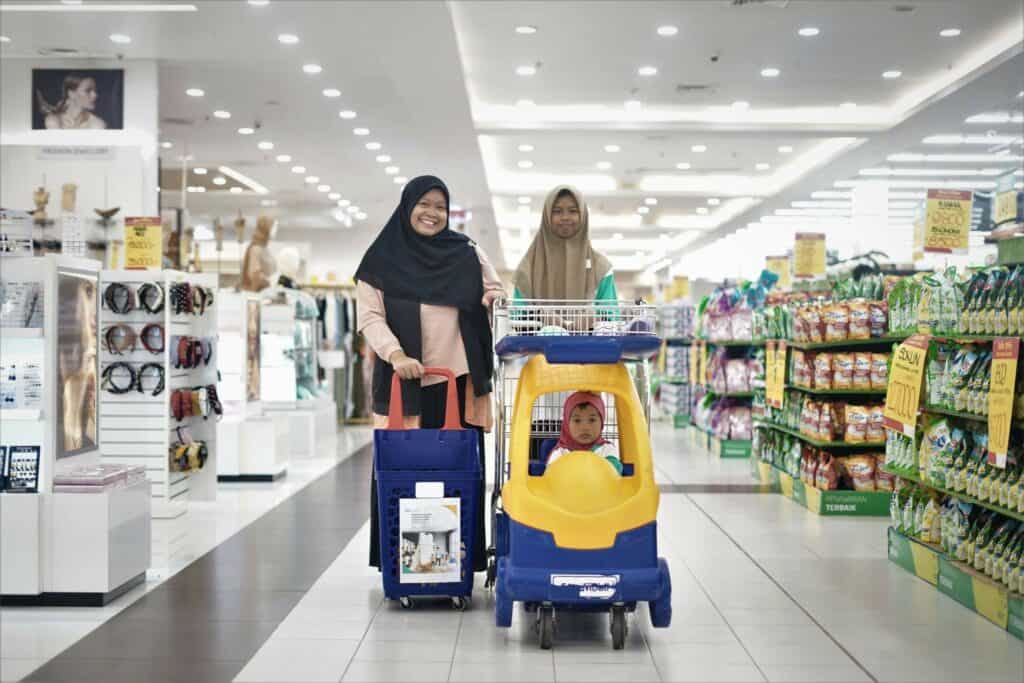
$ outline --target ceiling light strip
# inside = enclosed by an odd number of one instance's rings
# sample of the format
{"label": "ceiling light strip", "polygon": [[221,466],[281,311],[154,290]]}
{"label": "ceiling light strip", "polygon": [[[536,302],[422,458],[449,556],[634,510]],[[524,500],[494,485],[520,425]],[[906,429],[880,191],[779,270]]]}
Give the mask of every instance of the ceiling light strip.
{"label": "ceiling light strip", "polygon": [[269,190],[254,180],[235,170],[227,166],[220,166],[217,170],[221,173],[244,185],[258,194],[268,194]]}

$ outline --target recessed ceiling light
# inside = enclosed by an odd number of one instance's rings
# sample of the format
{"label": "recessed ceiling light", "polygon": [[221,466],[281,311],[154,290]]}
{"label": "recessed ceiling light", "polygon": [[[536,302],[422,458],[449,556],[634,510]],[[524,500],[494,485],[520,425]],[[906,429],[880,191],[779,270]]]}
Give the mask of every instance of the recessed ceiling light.
{"label": "recessed ceiling light", "polygon": [[388,166],[384,169],[386,174],[391,175],[396,175],[401,169],[397,166]]}
{"label": "recessed ceiling light", "polygon": [[531,197],[527,196],[522,196],[518,197],[518,203],[521,204],[530,204],[532,200]]}
{"label": "recessed ceiling light", "polygon": [[346,207],[350,205],[351,205],[351,201],[346,199],[340,199],[337,203],[338,206],[342,208]]}
{"label": "recessed ceiling light", "polygon": [[279,154],[276,158],[277,162],[286,163],[293,161],[291,155],[285,154]]}
{"label": "recessed ceiling light", "polygon": [[522,65],[517,67],[515,71],[517,75],[522,76],[531,76],[535,75],[537,70],[535,66],[529,65]]}
{"label": "recessed ceiling light", "polygon": [[368,136],[370,133],[370,129],[361,127],[353,129],[353,134],[359,136]]}
{"label": "recessed ceiling light", "polygon": [[283,33],[284,34],[279,34],[277,38],[280,43],[288,45],[293,45],[299,42],[299,37],[293,34]]}
{"label": "recessed ceiling light", "polygon": [[527,108],[535,106],[535,101],[528,99],[519,99],[516,103],[517,107]]}
{"label": "recessed ceiling light", "polygon": [[534,162],[527,160],[522,160],[517,163],[519,168],[524,169],[528,169],[533,167]]}
{"label": "recessed ceiling light", "polygon": [[646,206],[641,206],[637,208],[636,212],[639,214],[644,215],[649,213],[650,211],[650,207]]}
{"label": "recessed ceiling light", "polygon": [[319,183],[320,179],[318,176],[313,175],[309,175],[304,179],[305,183],[310,184],[315,184]]}
{"label": "recessed ceiling light", "polygon": [[819,35],[820,31],[817,27],[808,26],[803,28],[799,29],[798,34],[804,37],[811,37]]}
{"label": "recessed ceiling light", "polygon": [[649,197],[644,199],[644,201],[646,205],[651,206],[659,204],[657,198],[652,197]]}
{"label": "recessed ceiling light", "polygon": [[740,100],[741,101],[736,101],[732,103],[731,107],[735,110],[744,110],[749,109],[750,105],[749,102]]}
{"label": "recessed ceiling light", "polygon": [[193,169],[193,172],[198,175],[205,175],[209,172],[208,171],[205,167],[197,167]]}
{"label": "recessed ceiling light", "polygon": [[1024,99],[1024,90],[1023,90],[1019,92],[1017,96],[1018,99]]}
{"label": "recessed ceiling light", "polygon": [[381,150],[382,144],[378,142],[369,142],[365,144],[366,150],[374,151]]}
{"label": "recessed ceiling light", "polygon": [[393,178],[393,182],[396,184],[404,184],[409,181],[406,177],[402,176],[397,176]]}
{"label": "recessed ceiling light", "polygon": [[226,180],[223,176],[218,176],[214,178],[213,178],[212,182],[216,185],[221,186],[225,185],[227,181]]}
{"label": "recessed ceiling light", "polygon": [[522,144],[518,146],[518,151],[524,153],[534,152],[534,146],[530,144]]}
{"label": "recessed ceiling light", "polygon": [[216,110],[212,113],[214,117],[220,119],[231,119],[231,112],[224,110]]}
{"label": "recessed ceiling light", "polygon": [[854,102],[845,102],[841,104],[840,103],[840,108],[845,109],[853,109],[857,107],[857,104]]}
{"label": "recessed ceiling light", "polygon": [[703,153],[707,151],[707,146],[702,144],[698,144],[691,147],[691,151],[697,153]]}
{"label": "recessed ceiling light", "polygon": [[326,193],[330,192],[331,188],[331,186],[326,184],[321,184],[317,186],[317,190],[322,193]]}
{"label": "recessed ceiling light", "polygon": [[269,5],[270,0],[247,0],[249,5],[254,6],[261,7]]}
{"label": "recessed ceiling light", "polygon": [[621,233],[615,233],[611,236],[613,240],[622,240],[623,238],[623,234]]}
{"label": "recessed ceiling light", "polygon": [[778,151],[781,153],[786,154],[792,153],[794,148],[789,145],[783,145],[778,147]]}
{"label": "recessed ceiling light", "polygon": [[199,88],[190,88],[186,90],[186,95],[193,97],[202,97],[205,95],[205,91]]}
{"label": "recessed ceiling light", "polygon": [[249,127],[242,127],[237,130],[237,132],[242,135],[250,135],[255,132],[253,128]]}
{"label": "recessed ceiling light", "polygon": [[676,168],[680,170],[688,170],[691,168],[691,164],[687,162],[681,162],[676,164]]}
{"label": "recessed ceiling light", "polygon": [[597,163],[597,168],[601,170],[607,170],[612,167],[612,163],[608,161],[601,161]]}
{"label": "recessed ceiling light", "polygon": [[957,28],[948,28],[940,31],[939,35],[942,37],[956,37],[961,34],[961,30]]}
{"label": "recessed ceiling light", "polygon": [[523,35],[531,35],[537,33],[537,27],[530,25],[520,25],[515,27],[515,33]]}
{"label": "recessed ceiling light", "polygon": [[771,78],[778,77],[781,73],[779,69],[774,67],[768,67],[763,69],[762,69],[760,73],[762,77]]}
{"label": "recessed ceiling light", "polygon": [[291,172],[297,174],[302,174],[306,172],[306,167],[299,165],[291,167]]}
{"label": "recessed ceiling light", "polygon": [[[239,194],[243,192],[243,189],[240,187],[235,186],[235,187],[230,188],[230,192],[234,194]],[[205,187],[204,189],[203,187],[201,191],[205,191]]]}
{"label": "recessed ceiling light", "polygon": [[333,200],[339,200],[341,197],[340,193],[334,192],[332,192],[328,194],[328,199]]}
{"label": "recessed ceiling light", "polygon": [[173,143],[168,141],[163,141],[165,142],[161,142],[161,147],[164,149],[169,149],[173,147]]}
{"label": "recessed ceiling light", "polygon": [[269,141],[260,141],[257,146],[260,150],[267,151],[274,149],[274,144]]}
{"label": "recessed ceiling light", "polygon": [[637,111],[641,109],[642,105],[641,101],[637,100],[628,100],[624,102],[624,108],[628,111]]}
{"label": "recessed ceiling light", "polygon": [[349,110],[343,110],[338,113],[340,118],[348,120],[356,118],[357,115],[355,111]]}
{"label": "recessed ceiling light", "polygon": [[360,211],[355,214],[356,219],[361,221],[365,220],[369,216],[364,212]]}
{"label": "recessed ceiling light", "polygon": [[604,146],[604,151],[610,153],[618,153],[621,149],[620,145],[614,144],[609,144]]}
{"label": "recessed ceiling light", "polygon": [[658,71],[656,67],[647,65],[649,66],[640,66],[637,71],[638,75],[646,77],[650,77],[656,75]]}
{"label": "recessed ceiling light", "polygon": [[355,214],[359,212],[360,210],[361,209],[357,206],[354,205],[347,207],[346,211],[351,214]]}
{"label": "recessed ceiling light", "polygon": [[376,161],[380,163],[389,163],[392,159],[390,155],[381,154],[376,157]]}
{"label": "recessed ceiling light", "polygon": [[[116,33],[109,36],[110,41],[119,44],[128,44],[132,42],[132,38],[129,35]],[[9,39],[7,39],[2,42],[9,42]]]}
{"label": "recessed ceiling light", "polygon": [[11,40],[8,36],[0,35],[0,43],[7,43],[11,42]]}
{"label": "recessed ceiling light", "polygon": [[657,28],[657,34],[660,36],[669,37],[677,35],[678,31],[678,27],[671,25],[662,25]]}
{"label": "recessed ceiling light", "polygon": [[273,207],[277,205],[277,201],[272,199],[262,199],[261,202],[261,206],[268,207]]}
{"label": "recessed ceiling light", "polygon": [[757,170],[762,171],[769,170],[771,167],[769,163],[761,162],[762,163],[757,163],[755,167]]}
{"label": "recessed ceiling light", "polygon": [[341,93],[340,89],[332,88],[327,88],[322,91],[322,94],[326,97],[331,98],[335,98],[340,97]]}
{"label": "recessed ceiling light", "polygon": [[721,204],[721,199],[717,198],[709,198],[707,201],[708,204],[712,206],[717,206]]}
{"label": "recessed ceiling light", "polygon": [[321,73],[323,69],[319,64],[311,63],[303,65],[302,70],[307,74],[313,75]]}
{"label": "recessed ceiling light", "polygon": [[886,79],[896,79],[902,76],[902,72],[898,70],[891,70],[883,72],[882,77]]}

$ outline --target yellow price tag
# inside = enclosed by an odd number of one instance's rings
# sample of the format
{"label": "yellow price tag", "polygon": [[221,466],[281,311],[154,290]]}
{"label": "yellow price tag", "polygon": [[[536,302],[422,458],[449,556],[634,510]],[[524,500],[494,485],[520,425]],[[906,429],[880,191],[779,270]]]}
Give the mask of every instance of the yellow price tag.
{"label": "yellow price tag", "polygon": [[1018,191],[1014,190],[1010,190],[997,195],[995,201],[995,206],[993,220],[997,225],[1003,222],[1008,222],[1016,220],[1018,213]]}
{"label": "yellow price tag", "polygon": [[700,343],[696,341],[691,344],[689,351],[689,382],[692,387],[699,384],[698,378],[699,364],[699,353]]}
{"label": "yellow price tag", "polygon": [[1005,469],[1009,442],[1014,403],[1014,389],[1021,341],[1020,337],[1008,337],[994,340],[991,370],[991,379],[988,401],[989,409],[988,424],[989,446],[989,463]]}
{"label": "yellow price tag", "polygon": [[795,237],[795,243],[793,265],[793,273],[796,278],[810,278],[823,276],[826,271],[826,246],[824,233],[797,233]]}
{"label": "yellow price tag", "polygon": [[924,251],[942,253],[967,253],[973,202],[973,192],[967,191],[934,189],[927,192],[927,206],[924,230]]}
{"label": "yellow price tag", "polygon": [[672,298],[687,298],[690,294],[690,285],[689,278],[685,276],[678,276],[673,279],[674,297]]}
{"label": "yellow price tag", "polygon": [[787,366],[787,356],[788,348],[786,342],[782,341],[777,343],[769,342],[769,347],[766,354],[770,365],[766,366],[766,402],[770,405],[779,409],[783,408],[785,388],[785,377]]}
{"label": "yellow price tag", "polygon": [[700,342],[699,355],[698,384],[703,385],[707,384],[707,365],[708,357],[706,343],[702,341]]}
{"label": "yellow price tag", "polygon": [[924,244],[925,222],[923,219],[915,222],[913,228],[913,241],[912,258],[915,263],[924,258]]}
{"label": "yellow price tag", "polygon": [[791,260],[789,256],[770,256],[766,258],[766,269],[778,275],[779,279],[777,285],[777,289],[784,291],[792,289],[792,277]]}
{"label": "yellow price tag", "polygon": [[161,269],[162,265],[162,226],[160,217],[126,217],[124,231],[125,257],[125,269],[134,270]]}
{"label": "yellow price tag", "polygon": [[926,360],[929,344],[929,336],[920,334],[911,336],[897,348],[892,361],[884,410],[884,424],[886,428],[900,432],[911,437],[915,436],[915,431]]}

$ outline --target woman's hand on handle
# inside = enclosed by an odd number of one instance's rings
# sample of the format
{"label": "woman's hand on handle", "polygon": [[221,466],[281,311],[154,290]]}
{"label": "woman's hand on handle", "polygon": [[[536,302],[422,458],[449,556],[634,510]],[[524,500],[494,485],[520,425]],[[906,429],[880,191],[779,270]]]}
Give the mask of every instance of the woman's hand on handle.
{"label": "woman's hand on handle", "polygon": [[404,380],[418,379],[423,377],[424,371],[422,364],[414,358],[409,358],[403,351],[397,350],[390,356],[389,361],[400,378]]}

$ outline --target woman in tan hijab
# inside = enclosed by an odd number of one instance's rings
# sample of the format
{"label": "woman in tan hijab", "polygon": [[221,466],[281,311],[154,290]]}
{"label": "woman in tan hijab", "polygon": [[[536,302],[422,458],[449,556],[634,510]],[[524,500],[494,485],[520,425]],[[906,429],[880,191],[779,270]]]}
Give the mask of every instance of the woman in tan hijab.
{"label": "woman in tan hijab", "polygon": [[595,301],[616,301],[617,297],[612,268],[608,259],[594,250],[589,239],[588,210],[580,192],[573,187],[563,185],[553,189],[545,200],[540,229],[518,267],[515,276],[514,299],[533,299]]}

